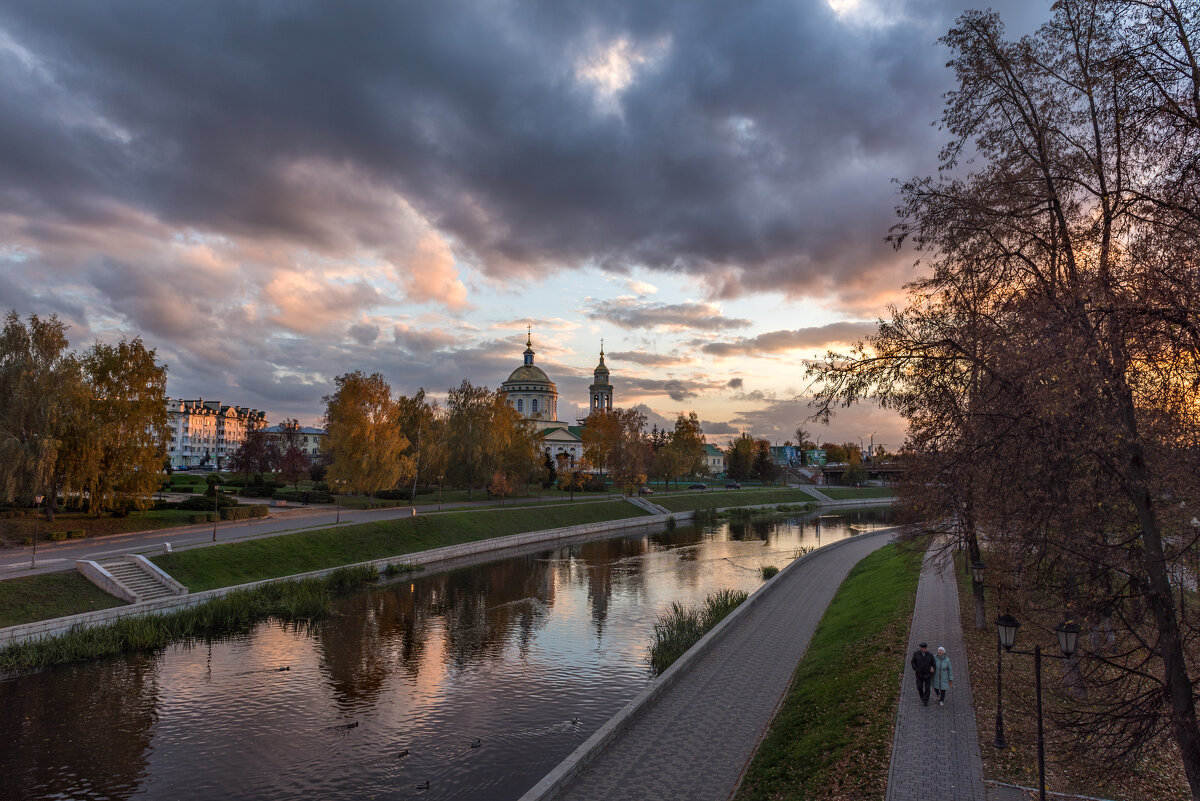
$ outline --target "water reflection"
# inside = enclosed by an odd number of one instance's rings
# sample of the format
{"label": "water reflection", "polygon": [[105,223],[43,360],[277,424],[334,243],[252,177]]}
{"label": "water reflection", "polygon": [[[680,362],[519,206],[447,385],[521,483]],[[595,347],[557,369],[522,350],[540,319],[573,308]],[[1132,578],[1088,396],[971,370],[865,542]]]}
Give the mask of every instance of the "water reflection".
{"label": "water reflection", "polygon": [[763,565],[786,566],[800,551],[846,536],[850,526],[873,527],[884,519],[879,511],[802,520],[754,520],[697,531],[693,527],[557,547],[446,573],[405,577],[384,588],[348,598],[332,618],[302,631],[269,623],[227,641],[89,663],[0,683],[0,784],[5,798],[295,798],[517,798],[642,688],[647,680],[645,649],[654,618],[672,602],[697,603],[715,589],[757,589]]}

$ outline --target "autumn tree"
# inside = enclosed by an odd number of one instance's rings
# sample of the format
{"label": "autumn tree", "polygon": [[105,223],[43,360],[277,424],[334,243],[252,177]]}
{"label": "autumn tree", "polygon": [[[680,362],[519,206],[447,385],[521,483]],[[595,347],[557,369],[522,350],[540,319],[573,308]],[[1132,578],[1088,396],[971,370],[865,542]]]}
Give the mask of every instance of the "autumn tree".
{"label": "autumn tree", "polygon": [[447,474],[452,484],[468,489],[468,499],[474,490],[486,486],[497,472],[503,473],[509,482],[530,481],[540,463],[540,450],[538,438],[529,421],[509,405],[503,394],[463,381],[461,386],[448,392],[446,423],[446,454]]}
{"label": "autumn tree", "polygon": [[297,419],[293,418],[285,418],[284,422],[280,424],[280,431],[277,437],[279,456],[277,467],[277,471],[284,480],[293,484],[298,491],[298,483],[302,475],[306,474],[311,466],[311,460],[301,447],[302,428]]}
{"label": "autumn tree", "polygon": [[328,478],[331,483],[348,491],[366,493],[371,504],[377,492],[395,487],[411,475],[414,460],[405,454],[410,444],[398,425],[396,403],[391,396],[390,386],[378,372],[368,376],[359,370],[336,377],[334,394],[324,397],[326,408],[324,423],[327,434],[326,445],[330,459]]}
{"label": "autumn tree", "polygon": [[53,316],[44,320],[32,315],[26,327],[14,311],[8,314],[0,338],[0,497],[10,503],[16,500],[30,503],[37,494],[46,494],[46,514],[53,519],[58,491],[65,486],[79,487],[79,449],[83,444],[81,427],[87,424],[87,399],[81,365],[68,348],[66,325]]}
{"label": "autumn tree", "polygon": [[[912,179],[903,185],[902,222],[892,231],[895,244],[912,243],[923,252],[927,270],[869,344],[849,358],[822,363],[823,402],[869,396],[892,399],[908,418],[914,452],[924,440],[925,487],[956,468],[961,476],[945,486],[948,508],[973,509],[975,525],[986,530],[998,593],[1006,607],[1032,617],[1049,608],[1071,609],[1085,630],[1076,677],[1104,692],[1078,694],[1067,721],[1088,749],[1112,760],[1149,753],[1167,736],[1179,753],[1194,801],[1200,801],[1200,732],[1196,710],[1196,595],[1173,592],[1171,576],[1195,563],[1195,533],[1188,516],[1199,500],[1200,420],[1193,389],[1200,384],[1200,170],[1200,68],[1196,68],[1200,10],[1170,1],[1080,3],[1063,0],[1036,35],[1010,42],[995,13],[968,12],[944,38],[959,87],[948,95],[942,124],[953,138],[943,151],[940,177]],[[926,375],[940,380],[951,399],[915,387]],[[1016,486],[1020,503],[996,503]]]}
{"label": "autumn tree", "polygon": [[242,474],[244,479],[248,480],[251,473],[261,474],[274,470],[279,457],[279,450],[275,441],[263,429],[254,429],[247,432],[243,441],[235,451],[231,458],[231,469]]}
{"label": "autumn tree", "polygon": [[397,397],[398,421],[402,432],[412,445],[410,452],[413,460],[411,498],[416,499],[418,483],[431,484],[445,472],[445,450],[443,416],[437,402],[428,400],[424,388],[420,388],[414,395]]}
{"label": "autumn tree", "polygon": [[616,418],[608,411],[596,411],[588,415],[583,424],[582,440],[584,456],[600,475],[604,475],[609,467],[609,459],[620,438],[620,427]]}
{"label": "autumn tree", "polygon": [[687,414],[679,413],[673,429],[670,433],[667,448],[674,453],[678,469],[677,475],[690,476],[702,474],[705,469],[705,453],[706,441],[698,415],[694,411]]}
{"label": "autumn tree", "polygon": [[160,487],[160,473],[165,453],[167,419],[166,367],[157,363],[154,350],[148,350],[139,337],[112,345],[97,342],[85,352],[81,360],[87,388],[87,408],[92,425],[87,434],[90,444],[81,453],[90,508],[96,515],[106,509],[123,514],[132,509],[144,509],[152,506],[152,495]]}

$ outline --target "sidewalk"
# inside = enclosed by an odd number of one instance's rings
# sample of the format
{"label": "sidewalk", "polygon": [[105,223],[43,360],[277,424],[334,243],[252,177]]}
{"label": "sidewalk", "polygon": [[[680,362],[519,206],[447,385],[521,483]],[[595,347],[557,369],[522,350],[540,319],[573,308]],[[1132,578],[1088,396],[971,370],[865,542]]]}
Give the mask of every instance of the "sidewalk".
{"label": "sidewalk", "polygon": [[[979,741],[974,711],[971,678],[962,636],[958,590],[952,561],[931,549],[926,555],[918,588],[898,710],[886,797],[886,801],[927,801],[933,797],[958,801],[1005,801],[1024,798],[1020,793],[1006,788],[992,788],[985,790]],[[922,704],[917,693],[914,674],[907,661],[923,640],[934,654],[939,646],[945,647],[953,667],[954,687],[948,691],[945,707],[939,707],[933,696],[928,707]]]}
{"label": "sidewalk", "polygon": [[[795,669],[831,599],[850,569],[868,554],[885,545],[891,537],[883,532],[854,538],[819,552],[776,579],[784,580],[717,639],[675,681],[630,718],[611,745],[598,753],[560,793],[547,792],[543,798],[582,799],[726,800],[737,787],[743,770],[772,718]],[[537,787],[524,797],[531,799],[539,793]]]}

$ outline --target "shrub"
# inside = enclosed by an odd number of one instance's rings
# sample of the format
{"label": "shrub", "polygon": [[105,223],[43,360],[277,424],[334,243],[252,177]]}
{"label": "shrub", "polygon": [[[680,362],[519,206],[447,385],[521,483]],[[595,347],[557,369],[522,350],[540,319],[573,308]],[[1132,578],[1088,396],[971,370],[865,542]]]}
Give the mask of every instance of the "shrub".
{"label": "shrub", "polygon": [[375,499],[386,500],[400,500],[407,501],[412,499],[411,491],[406,489],[389,489],[380,491],[375,494]]}
{"label": "shrub", "polygon": [[51,541],[63,541],[67,539],[67,532],[64,530],[53,530],[48,532],[48,536]]}
{"label": "shrub", "polygon": [[215,513],[209,512],[207,513],[193,514],[189,516],[189,522],[195,524],[213,522],[216,516]]}
{"label": "shrub", "polygon": [[258,504],[256,505],[245,505],[223,508],[220,513],[222,520],[237,520],[267,517],[268,511],[268,507],[265,505]]}
{"label": "shrub", "polygon": [[78,539],[85,538],[87,534],[86,530],[82,529],[71,529],[66,532],[68,537],[71,539]]}
{"label": "shrub", "polygon": [[[285,500],[291,502],[304,502],[304,491],[287,491],[285,492],[276,492],[273,497],[280,500]],[[313,503],[332,503],[333,499],[332,494],[313,491],[308,491],[308,502]]]}
{"label": "shrub", "polygon": [[[194,496],[185,499],[178,504],[179,509],[194,511],[213,511],[213,501],[211,497],[199,496]],[[237,500],[224,494],[218,494],[216,500],[218,508],[223,507],[237,506]]]}
{"label": "shrub", "polygon": [[240,491],[240,495],[247,497],[258,497],[269,498],[275,495],[276,489],[274,486],[250,486],[244,488]]}
{"label": "shrub", "polygon": [[778,567],[772,565],[767,565],[761,567],[761,572],[763,580],[769,580],[780,572]]}

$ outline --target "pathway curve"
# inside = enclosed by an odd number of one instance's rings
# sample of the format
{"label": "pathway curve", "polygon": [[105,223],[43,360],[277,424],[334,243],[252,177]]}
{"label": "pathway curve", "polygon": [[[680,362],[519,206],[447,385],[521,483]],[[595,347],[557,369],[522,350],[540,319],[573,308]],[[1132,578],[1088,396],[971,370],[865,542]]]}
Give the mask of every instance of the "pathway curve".
{"label": "pathway curve", "polygon": [[817,625],[838,587],[855,563],[890,541],[890,533],[867,534],[817,553],[776,578],[783,581],[728,629],[670,686],[633,717],[615,741],[598,755],[555,797],[563,799],[675,799],[724,801],[736,788],[744,769],[768,726]]}
{"label": "pathway curve", "polygon": [[[971,682],[962,635],[957,584],[952,561],[931,548],[926,555],[918,587],[898,710],[886,797],[886,801],[928,801],[931,797],[959,801],[986,801],[981,756],[971,691]],[[922,641],[927,642],[932,653],[941,645],[946,648],[953,667],[954,685],[947,695],[946,705],[940,708],[934,699],[927,708],[922,704],[916,690],[915,676],[907,660]]]}

